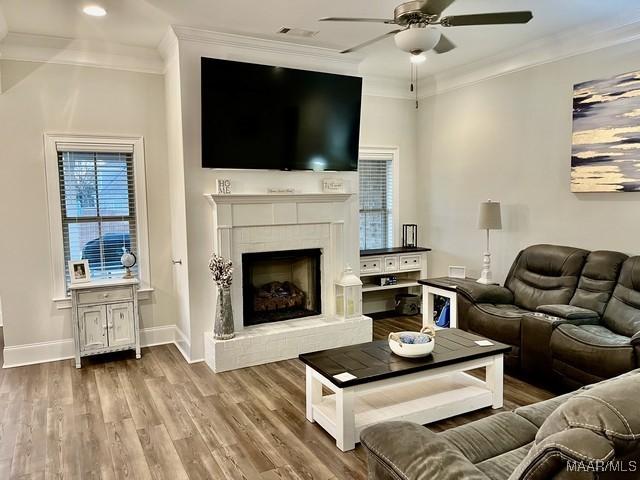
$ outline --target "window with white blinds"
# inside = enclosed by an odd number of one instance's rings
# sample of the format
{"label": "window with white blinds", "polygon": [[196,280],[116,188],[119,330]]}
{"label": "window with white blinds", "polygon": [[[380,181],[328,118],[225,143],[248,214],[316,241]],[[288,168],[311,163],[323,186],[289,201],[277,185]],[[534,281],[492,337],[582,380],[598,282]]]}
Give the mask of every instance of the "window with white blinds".
{"label": "window with white blinds", "polygon": [[[58,171],[65,268],[65,285],[69,285],[68,261],[86,259],[90,267],[92,279],[119,278],[124,272],[120,259],[125,250],[138,255],[138,241],[136,215],[136,204],[133,145],[76,145],[58,143],[57,148]],[[137,275],[137,264],[132,270]]]}
{"label": "window with white blinds", "polygon": [[360,158],[359,163],[360,220],[360,250],[370,249],[388,248],[393,246],[393,197],[393,158],[390,154],[377,158]]}

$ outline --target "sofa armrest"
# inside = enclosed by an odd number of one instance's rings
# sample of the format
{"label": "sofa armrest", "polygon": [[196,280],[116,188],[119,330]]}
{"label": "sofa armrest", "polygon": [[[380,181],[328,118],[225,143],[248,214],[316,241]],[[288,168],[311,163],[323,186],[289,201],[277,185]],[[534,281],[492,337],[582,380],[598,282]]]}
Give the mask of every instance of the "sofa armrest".
{"label": "sofa armrest", "polygon": [[631,340],[631,344],[637,347],[640,347],[640,331],[639,331],[634,335],[632,336]]}
{"label": "sofa armrest", "polygon": [[537,307],[537,312],[538,312],[564,319],[570,320],[585,319],[592,319],[599,320],[599,316],[598,313],[592,310],[580,307],[570,305],[558,304],[552,305],[542,305]]}
{"label": "sofa armrest", "polygon": [[430,480],[434,479],[445,480],[461,479],[470,480],[489,480],[486,476],[471,463],[460,451],[447,441],[423,426],[414,423],[397,421],[395,422],[383,422],[366,428],[360,435],[360,440],[367,453],[370,480]]}
{"label": "sofa armrest", "polygon": [[474,303],[512,304],[514,300],[513,293],[508,289],[496,284],[490,284],[488,285],[479,283],[472,279],[462,279],[447,277],[446,278],[430,280],[432,285],[437,286],[439,282],[444,286],[455,286],[458,293],[465,296]]}

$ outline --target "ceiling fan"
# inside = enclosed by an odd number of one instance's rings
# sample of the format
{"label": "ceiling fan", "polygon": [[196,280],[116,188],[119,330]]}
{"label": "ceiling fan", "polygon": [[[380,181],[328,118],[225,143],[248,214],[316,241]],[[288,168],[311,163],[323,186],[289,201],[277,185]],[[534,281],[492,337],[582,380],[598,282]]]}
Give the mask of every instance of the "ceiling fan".
{"label": "ceiling fan", "polygon": [[397,47],[416,56],[433,49],[436,53],[441,54],[453,50],[456,46],[434,26],[448,27],[482,25],[511,24],[523,24],[528,22],[534,17],[531,11],[517,11],[447,16],[441,16],[443,11],[451,5],[455,0],[416,0],[403,3],[395,7],[393,19],[332,17],[324,17],[319,21],[350,22],[369,22],[396,25],[404,28],[397,29],[355,46],[339,52],[348,53],[358,50],[393,35]]}

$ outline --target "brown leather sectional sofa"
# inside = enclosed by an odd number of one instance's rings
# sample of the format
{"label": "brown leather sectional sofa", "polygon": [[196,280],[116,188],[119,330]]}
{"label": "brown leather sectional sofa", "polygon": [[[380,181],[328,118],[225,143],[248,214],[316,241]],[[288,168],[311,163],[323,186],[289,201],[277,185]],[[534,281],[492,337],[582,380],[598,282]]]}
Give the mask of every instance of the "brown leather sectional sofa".
{"label": "brown leather sectional sofa", "polygon": [[549,245],[535,245],[522,250],[513,263],[504,285],[483,285],[470,280],[445,278],[437,280],[445,284],[456,284],[458,293],[458,327],[512,345],[512,351],[505,359],[505,366],[512,371],[522,371],[529,375],[547,379],[551,378],[569,388],[574,388],[603,380],[637,368],[640,361],[640,256],[630,257],[622,253],[609,251],[589,251],[573,247]]}

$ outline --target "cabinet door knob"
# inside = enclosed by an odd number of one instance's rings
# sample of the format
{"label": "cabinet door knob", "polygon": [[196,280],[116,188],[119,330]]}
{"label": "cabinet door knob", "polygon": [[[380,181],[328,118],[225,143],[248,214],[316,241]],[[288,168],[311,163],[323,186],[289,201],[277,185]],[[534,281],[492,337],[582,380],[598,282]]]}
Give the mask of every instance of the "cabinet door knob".
{"label": "cabinet door knob", "polygon": [[108,293],[104,293],[103,296],[104,298],[108,298],[109,296],[109,294]]}

